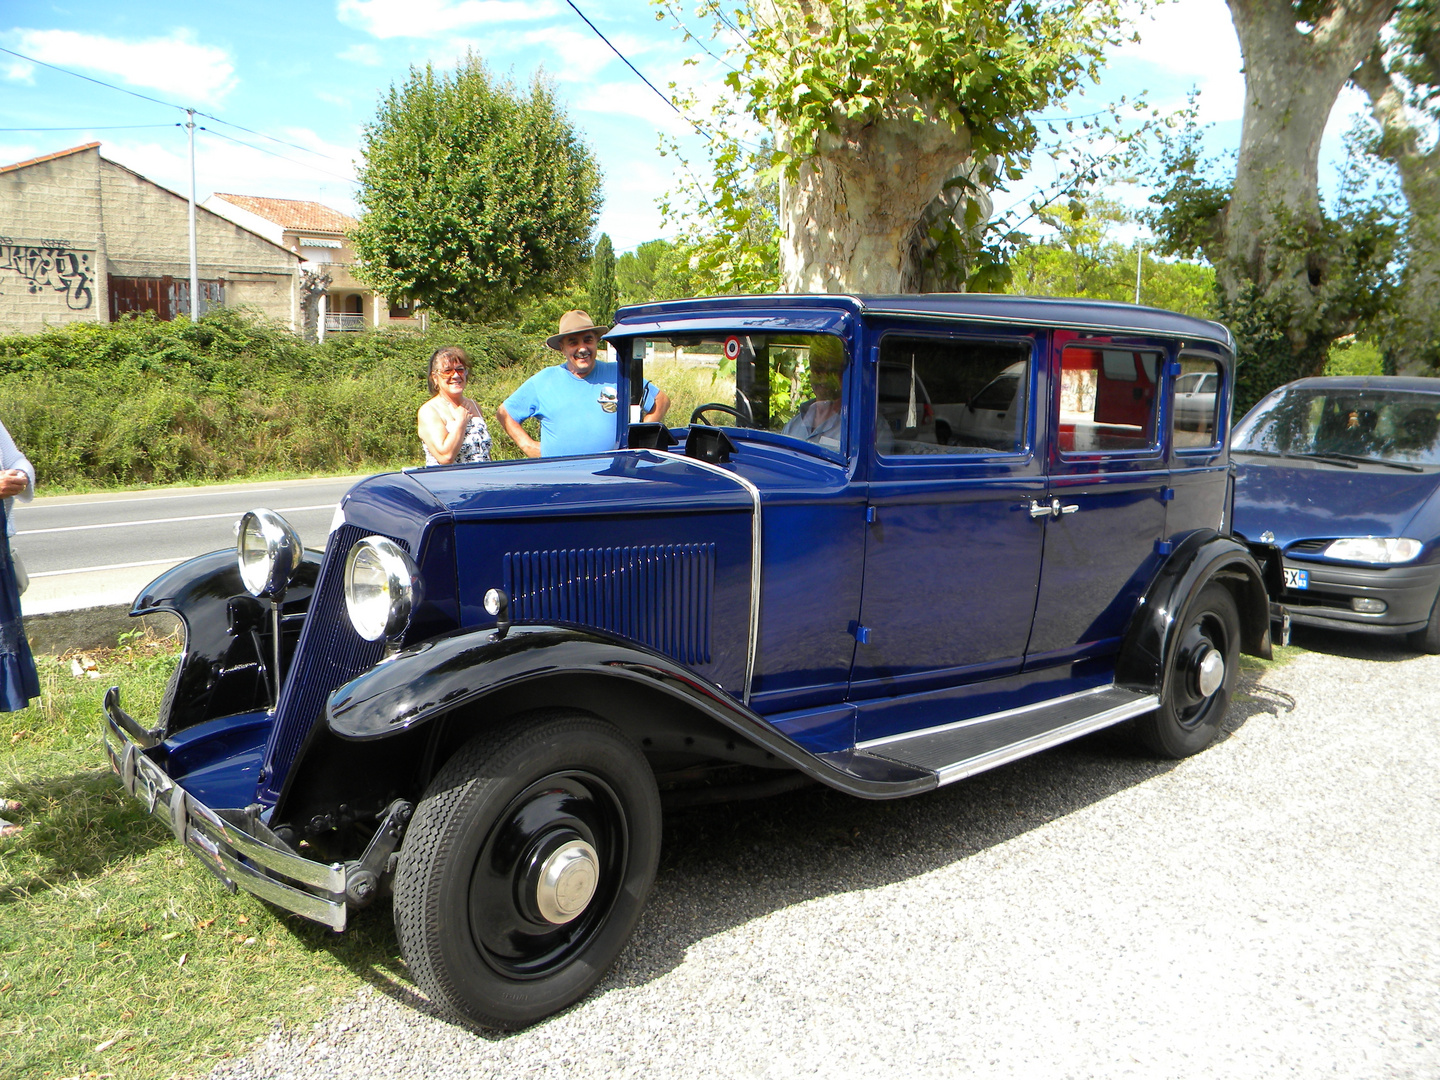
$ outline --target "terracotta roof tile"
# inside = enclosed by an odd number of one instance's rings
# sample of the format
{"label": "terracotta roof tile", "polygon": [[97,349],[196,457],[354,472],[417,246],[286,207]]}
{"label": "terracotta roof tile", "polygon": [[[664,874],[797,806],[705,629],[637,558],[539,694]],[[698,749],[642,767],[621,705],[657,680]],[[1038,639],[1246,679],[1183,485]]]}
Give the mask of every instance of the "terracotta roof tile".
{"label": "terracotta roof tile", "polygon": [[222,193],[217,192],[216,197],[282,226],[286,229],[344,234],[349,232],[357,223],[354,218],[317,202]]}
{"label": "terracotta roof tile", "polygon": [[5,173],[99,147],[101,142],[96,141],[17,163],[0,167],[0,173]]}

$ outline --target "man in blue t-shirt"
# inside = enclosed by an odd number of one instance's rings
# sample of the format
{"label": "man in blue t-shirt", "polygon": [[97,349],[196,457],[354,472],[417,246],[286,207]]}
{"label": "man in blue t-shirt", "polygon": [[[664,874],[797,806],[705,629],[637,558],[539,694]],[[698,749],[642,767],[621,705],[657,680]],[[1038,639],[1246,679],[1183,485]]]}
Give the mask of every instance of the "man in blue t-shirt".
{"label": "man in blue t-shirt", "polygon": [[[504,430],[527,457],[576,455],[615,449],[617,445],[617,362],[596,360],[601,337],[609,328],[594,325],[588,313],[574,309],[561,316],[558,333],[547,340],[547,345],[563,354],[566,362],[538,372],[513,392],[497,410],[497,417]],[[643,422],[660,422],[669,406],[668,396],[647,379],[641,409]],[[520,424],[534,416],[540,417],[541,441],[533,440]]]}

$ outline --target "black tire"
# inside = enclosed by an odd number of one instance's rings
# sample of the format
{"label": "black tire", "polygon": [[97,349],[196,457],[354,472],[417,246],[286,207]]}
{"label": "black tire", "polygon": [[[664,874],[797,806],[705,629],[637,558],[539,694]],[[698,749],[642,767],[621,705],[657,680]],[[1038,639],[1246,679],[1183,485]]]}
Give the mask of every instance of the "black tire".
{"label": "black tire", "polygon": [[[1240,623],[1235,599],[1226,587],[1213,581],[1205,586],[1185,613],[1183,625],[1166,662],[1165,689],[1159,709],[1138,719],[1136,729],[1140,740],[1157,755],[1176,759],[1193,755],[1209,747],[1218,738],[1235,684],[1238,670]],[[1206,694],[1200,672],[1204,659],[1213,651],[1224,665],[1218,685]]]}
{"label": "black tire", "polygon": [[1407,640],[1411,647],[1420,652],[1431,654],[1440,653],[1440,595],[1432,605],[1426,628],[1414,631],[1407,635]]}
{"label": "black tire", "polygon": [[[394,885],[395,924],[406,964],[420,989],[440,1007],[484,1026],[511,1029],[527,1026],[570,1005],[594,987],[628,942],[654,879],[660,847],[661,813],[654,777],[640,749],[613,725],[579,712],[550,711],[526,715],[471,740],[446,763],[426,792],[405,835]],[[574,876],[545,888],[541,872],[566,863],[567,854],[580,862],[580,896],[593,882],[593,893],[567,921],[547,921],[542,910],[545,901],[576,904]]]}

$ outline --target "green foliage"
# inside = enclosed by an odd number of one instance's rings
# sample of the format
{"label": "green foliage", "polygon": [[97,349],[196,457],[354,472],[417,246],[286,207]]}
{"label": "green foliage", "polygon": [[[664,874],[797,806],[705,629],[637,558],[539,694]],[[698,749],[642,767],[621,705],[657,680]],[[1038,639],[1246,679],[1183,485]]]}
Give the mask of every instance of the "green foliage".
{"label": "green foliage", "polygon": [[[726,10],[722,0],[698,0],[698,11],[713,18],[717,32],[733,30],[746,41],[725,81],[731,95],[714,106],[711,123],[698,125],[710,140],[709,176],[698,177],[685,162],[679,189],[662,205],[667,217],[683,223],[707,292],[753,292],[776,288],[779,272],[778,177],[794,180],[805,161],[853,152],[876,130],[887,125],[944,125],[957,135],[956,165],[969,153],[975,174],[951,179],[961,212],[926,223],[930,245],[923,256],[937,280],[963,282],[972,292],[1003,288],[1009,279],[1008,256],[1024,239],[1012,214],[984,221],[983,196],[1025,176],[1047,130],[1053,138],[1048,149],[1066,172],[1055,194],[1080,190],[1100,173],[1128,162],[1137,132],[1088,118],[1053,126],[1036,119],[1037,112],[1097,76],[1106,47],[1119,42],[1123,24],[1121,5],[1113,0],[1058,0],[1054,3],[998,5],[982,0],[924,0],[903,5],[881,0],[775,0]],[[775,134],[756,149],[734,134],[741,112]],[[1103,129],[1112,148],[1100,154],[1074,133]],[[677,21],[679,0],[651,0]],[[698,102],[692,95],[679,100],[692,109]]]}
{"label": "green foliage", "polygon": [[[321,344],[305,344],[287,330],[229,308],[217,308],[198,321],[158,322],[148,315],[107,324],[73,323],[37,334],[0,336],[0,419],[36,466],[41,487],[110,486],[222,480],[269,472],[312,474],[375,470],[420,463],[415,412],[429,395],[425,374],[430,353],[443,344],[461,344],[473,359],[469,392],[489,414],[518,383],[552,358],[539,342],[510,329],[432,321],[428,333],[393,330],[332,334]],[[496,438],[496,454],[511,451],[507,440]]]}
{"label": "green foliage", "polygon": [[1384,356],[1381,349],[1375,342],[1349,337],[1332,344],[1324,371],[1326,376],[1351,375],[1381,375],[1387,373],[1384,368]]}
{"label": "green foliage", "polygon": [[[695,295],[738,295],[773,292],[779,288],[780,258],[779,186],[772,167],[780,160],[768,139],[752,152],[718,126],[712,132],[709,181],[702,182],[681,159],[686,172],[678,190],[660,201],[663,222],[682,226],[681,246],[689,253],[687,278]],[[673,142],[665,153],[679,153]]]}
{"label": "green foliage", "polygon": [[450,319],[475,320],[514,310],[518,299],[564,287],[580,269],[600,205],[600,179],[596,162],[566,117],[548,85],[537,76],[527,95],[493,79],[480,59],[467,54],[453,74],[413,68],[403,87],[392,87],[363,134],[360,201],[366,210],[353,237],[361,275],[385,295],[417,303]]}
{"label": "green foliage", "polygon": [[793,178],[801,161],[826,149],[827,137],[882,120],[937,122],[969,135],[973,156],[1018,162],[1038,144],[1040,134],[1031,115],[1097,74],[1105,46],[1119,42],[1120,7],[1109,0],[1061,0],[1055,3],[997,5],[986,0],[919,0],[901,5],[887,0],[810,0],[803,4],[781,1],[762,14],[750,7],[732,13],[749,46],[740,69],[726,76],[726,83],[756,120],[784,129],[783,167]]}
{"label": "green foliage", "polygon": [[694,273],[690,266],[691,251],[688,247],[677,242],[661,239],[640,244],[634,251],[621,254],[616,261],[616,280],[620,303],[631,304],[693,296],[699,294],[693,283]]}
{"label": "green foliage", "polygon": [[596,245],[591,264],[588,313],[598,325],[611,325],[617,304],[616,262],[612,243],[607,233],[602,233]]}
{"label": "green foliage", "polygon": [[[1087,298],[1131,302],[1135,299],[1137,247],[1127,247],[1109,238],[1114,226],[1132,219],[1132,214],[1119,204],[1102,198],[1085,201],[1070,200],[1063,207],[1051,206],[1041,214],[1057,233],[1052,240],[1020,244],[1011,259],[1012,279],[1007,291],[1026,295]],[[1142,261],[1140,303],[1205,318],[1215,318],[1214,273],[1209,267],[1192,263],[1159,260],[1143,249],[1137,253]]]}
{"label": "green foliage", "polygon": [[[1145,219],[1157,236],[1157,252],[1184,257],[1201,255],[1217,268],[1215,316],[1230,327],[1237,345],[1236,415],[1240,415],[1274,387],[1324,371],[1333,341],[1347,334],[1370,331],[1382,325],[1395,304],[1401,224],[1385,191],[1374,192],[1368,178],[1351,171],[1343,181],[1334,209],[1311,216],[1278,204],[1268,208],[1263,267],[1228,265],[1227,219],[1231,188],[1230,163],[1203,156],[1192,102],[1175,133],[1161,139],[1160,152],[1150,171],[1157,184]],[[1279,267],[1293,264],[1305,266],[1309,281],[1303,289],[1267,287]]]}

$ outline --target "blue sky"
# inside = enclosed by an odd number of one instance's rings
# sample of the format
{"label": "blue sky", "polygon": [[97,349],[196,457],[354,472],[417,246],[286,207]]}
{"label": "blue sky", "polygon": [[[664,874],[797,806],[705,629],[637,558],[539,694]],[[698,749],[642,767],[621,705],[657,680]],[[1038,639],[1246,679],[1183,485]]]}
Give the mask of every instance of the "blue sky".
{"label": "blue sky", "polygon": [[[0,12],[0,46],[166,102],[191,106],[228,122],[296,145],[289,147],[204,118],[196,140],[199,198],[216,191],[320,201],[354,214],[354,166],[361,130],[382,94],[414,65],[450,66],[469,49],[484,59],[495,74],[525,85],[543,69],[603,167],[606,197],[598,229],[609,232],[618,251],[666,234],[655,200],[674,186],[675,157],[660,156],[661,135],[683,139],[693,160],[702,154],[687,124],[620,61],[565,0],[254,0],[236,6],[151,0],[143,5],[85,0],[56,3],[10,0]],[[105,155],[183,193],[190,187],[182,113],[0,53],[0,129],[66,128],[75,130],[0,130],[0,165],[99,139]],[[1153,105],[1174,109],[1196,85],[1217,150],[1237,144],[1244,95],[1239,52],[1224,0],[1173,0],[1137,23],[1143,40],[1116,51],[1101,85],[1073,104],[1075,113],[1089,112],[1105,101],[1146,89]],[[580,9],[652,83],[664,90],[673,81],[711,96],[718,81],[715,64],[685,65],[700,50],[644,0],[574,0]],[[1360,98],[1349,91],[1332,119],[1325,148],[1331,160]]]}

